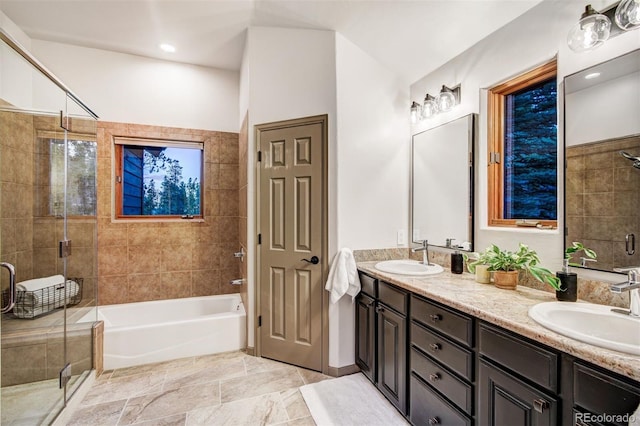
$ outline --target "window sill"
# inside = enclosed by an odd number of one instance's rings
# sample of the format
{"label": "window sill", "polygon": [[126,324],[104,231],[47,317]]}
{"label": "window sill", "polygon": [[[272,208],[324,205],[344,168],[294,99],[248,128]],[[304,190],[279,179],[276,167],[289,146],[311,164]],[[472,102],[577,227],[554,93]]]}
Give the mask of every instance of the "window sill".
{"label": "window sill", "polygon": [[509,233],[535,234],[544,234],[555,235],[560,234],[559,228],[547,229],[542,229],[534,227],[526,227],[511,225],[512,226],[499,225],[501,226],[491,225],[486,225],[480,228],[484,231],[511,232]]}

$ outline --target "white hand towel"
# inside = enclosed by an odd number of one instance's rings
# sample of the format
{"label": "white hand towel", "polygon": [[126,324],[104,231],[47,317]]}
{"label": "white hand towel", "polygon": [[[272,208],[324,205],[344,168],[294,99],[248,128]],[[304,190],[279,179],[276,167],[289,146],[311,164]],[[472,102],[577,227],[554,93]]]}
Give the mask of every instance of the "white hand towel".
{"label": "white hand towel", "polygon": [[360,291],[361,286],[354,257],[352,251],[347,248],[341,248],[334,258],[330,269],[325,289],[330,292],[330,297],[331,303],[336,303],[340,298],[346,294],[351,295],[353,300]]}

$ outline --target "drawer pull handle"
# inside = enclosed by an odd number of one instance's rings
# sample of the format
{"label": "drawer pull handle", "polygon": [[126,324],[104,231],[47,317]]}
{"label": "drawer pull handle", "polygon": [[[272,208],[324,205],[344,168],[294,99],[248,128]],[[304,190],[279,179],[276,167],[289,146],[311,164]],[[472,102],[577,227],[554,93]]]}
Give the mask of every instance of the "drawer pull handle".
{"label": "drawer pull handle", "polygon": [[436,322],[442,320],[442,316],[439,314],[432,314],[431,313],[430,318],[433,322]]}
{"label": "drawer pull handle", "polygon": [[539,413],[543,413],[543,411],[549,407],[549,403],[546,401],[542,399],[537,399],[533,401],[535,411]]}
{"label": "drawer pull handle", "polygon": [[440,419],[437,417],[431,417],[433,418],[429,418],[428,423],[429,421],[429,425],[435,425],[440,424]]}
{"label": "drawer pull handle", "polygon": [[429,379],[434,382],[441,379],[441,375],[438,373],[432,373],[434,374],[430,374]]}
{"label": "drawer pull handle", "polygon": [[430,349],[434,351],[437,351],[441,349],[441,345],[438,343],[433,343],[429,345]]}

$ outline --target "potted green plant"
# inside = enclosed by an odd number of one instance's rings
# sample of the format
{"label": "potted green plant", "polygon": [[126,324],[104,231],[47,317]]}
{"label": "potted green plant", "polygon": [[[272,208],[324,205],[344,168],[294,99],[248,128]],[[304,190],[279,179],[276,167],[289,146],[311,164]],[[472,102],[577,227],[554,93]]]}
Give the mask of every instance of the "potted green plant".
{"label": "potted green plant", "polygon": [[480,265],[487,265],[490,271],[494,271],[494,285],[499,288],[504,289],[515,289],[517,285],[520,271],[527,271],[535,278],[540,281],[548,284],[558,291],[560,279],[555,276],[549,270],[539,266],[540,260],[535,250],[530,249],[527,245],[520,243],[516,252],[500,249],[497,245],[493,244],[477,257],[473,262],[469,263],[469,269],[475,270],[475,266]]}
{"label": "potted green plant", "polygon": [[596,259],[597,255],[595,251],[585,247],[581,242],[573,242],[573,244],[565,249],[565,256],[563,262],[563,267],[562,271],[556,272],[556,276],[559,280],[559,287],[556,291],[556,300],[574,302],[577,300],[577,274],[570,271],[570,266],[580,266],[580,264],[570,262],[573,255],[579,252],[583,252],[585,256],[591,259]]}

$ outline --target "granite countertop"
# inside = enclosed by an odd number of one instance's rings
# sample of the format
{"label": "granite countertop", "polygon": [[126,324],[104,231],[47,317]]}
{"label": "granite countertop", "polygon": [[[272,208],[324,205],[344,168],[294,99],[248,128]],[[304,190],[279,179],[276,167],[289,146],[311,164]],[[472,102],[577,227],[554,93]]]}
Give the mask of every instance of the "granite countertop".
{"label": "granite countertop", "polygon": [[382,272],[374,268],[376,261],[357,262],[358,269],[372,276],[396,285],[411,292],[441,303],[478,318],[536,341],[633,379],[640,382],[640,357],[594,346],[559,334],[540,325],[528,316],[529,308],[541,302],[555,301],[555,294],[519,285],[516,290],[501,290],[489,284],[477,283],[472,274],[466,273],[455,275],[446,270],[440,274],[424,277],[412,277]]}

